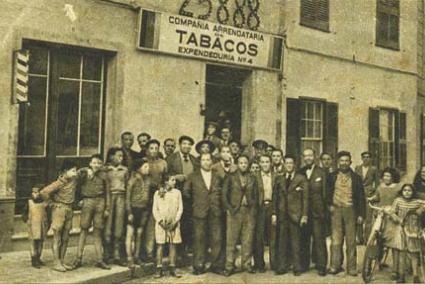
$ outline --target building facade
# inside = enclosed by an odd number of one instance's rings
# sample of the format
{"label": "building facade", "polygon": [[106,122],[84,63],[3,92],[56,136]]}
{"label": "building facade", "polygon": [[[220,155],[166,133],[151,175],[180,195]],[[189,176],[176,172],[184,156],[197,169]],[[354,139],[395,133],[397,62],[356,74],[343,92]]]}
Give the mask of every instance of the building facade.
{"label": "building facade", "polygon": [[[21,213],[32,186],[53,180],[63,160],[70,157],[83,166],[92,153],[104,153],[108,147],[118,144],[122,131],[145,132],[160,140],[185,134],[199,140],[203,137],[207,120],[218,120],[227,115],[233,126],[233,135],[247,145],[255,138],[262,138],[299,157],[302,147],[310,147],[333,154],[342,149],[350,150],[358,163],[360,153],[368,149],[376,154],[378,166],[397,166],[410,180],[420,161],[420,129],[417,90],[418,44],[418,4],[414,1],[383,0],[369,1],[303,0],[253,1],[188,1],[124,0],[104,1],[88,0],[24,1],[1,1],[0,33],[2,37],[0,55],[2,65],[0,76],[2,127],[0,133],[0,151],[4,160],[0,167],[0,219],[4,225],[1,234],[1,250],[8,250],[17,230],[15,215]],[[178,32],[180,43],[185,40],[188,56],[167,51],[163,43],[170,41],[168,26],[185,20],[190,29],[206,29],[203,24],[220,24],[218,34],[229,39],[221,48],[241,54],[252,52],[264,59],[256,66],[239,62],[228,63],[224,58],[201,58],[204,54],[189,46],[196,45],[215,46],[198,32],[193,37],[185,31]],[[29,50],[29,103],[13,103],[15,73],[14,54],[16,50]],[[247,34],[246,43],[264,36],[265,53],[260,44],[257,51],[232,41],[237,33]],[[188,23],[186,18],[197,18],[203,22]]]}

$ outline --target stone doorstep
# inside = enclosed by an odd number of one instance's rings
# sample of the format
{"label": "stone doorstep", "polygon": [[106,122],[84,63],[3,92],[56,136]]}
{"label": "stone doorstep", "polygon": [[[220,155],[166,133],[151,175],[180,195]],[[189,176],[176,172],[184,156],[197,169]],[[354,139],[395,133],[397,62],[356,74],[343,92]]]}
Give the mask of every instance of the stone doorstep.
{"label": "stone doorstep", "polygon": [[[104,270],[94,267],[95,262],[94,253],[94,249],[92,245],[88,245],[85,249],[83,261],[83,267],[76,270],[63,273],[54,271],[51,268],[53,265],[52,253],[50,248],[46,248],[43,252],[42,260],[45,262],[46,266],[40,269],[36,269],[31,267],[29,252],[25,251],[2,253],[0,261],[0,283],[97,283],[101,284],[106,283],[120,283],[132,279],[136,279],[153,274],[155,270],[155,266],[153,264],[137,267],[134,272],[133,275],[127,267],[113,265],[111,270]],[[66,262],[71,263],[76,255],[76,248],[70,248],[67,255]]]}

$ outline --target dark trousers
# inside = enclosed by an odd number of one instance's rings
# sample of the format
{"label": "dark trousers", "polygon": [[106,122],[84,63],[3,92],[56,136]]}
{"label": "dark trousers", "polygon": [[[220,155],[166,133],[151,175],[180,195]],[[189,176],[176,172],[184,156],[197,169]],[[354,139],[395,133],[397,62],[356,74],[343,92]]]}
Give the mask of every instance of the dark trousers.
{"label": "dark trousers", "polygon": [[[325,219],[320,218],[316,218],[310,217],[307,225],[302,230],[302,239],[301,243],[302,255],[302,269],[306,271],[310,268],[311,254],[314,257],[313,262],[315,262],[317,270],[326,270],[328,256],[327,252],[326,241],[326,232]],[[313,241],[311,246],[311,240]]]}
{"label": "dark trousers", "polygon": [[182,242],[181,253],[182,253],[181,257],[184,257],[189,250],[190,250],[193,243],[192,240],[193,231],[192,212],[192,201],[187,199],[184,203],[184,208],[180,224],[181,224],[181,230]]}
{"label": "dark trousers", "polygon": [[210,212],[206,218],[193,218],[193,266],[195,269],[202,270],[205,268],[206,257],[208,248],[210,248],[211,269],[224,269],[224,254],[222,250],[223,233],[222,226],[222,216],[214,216]]}
{"label": "dark trousers", "polygon": [[227,212],[227,217],[226,256],[226,261],[225,268],[230,271],[234,270],[236,254],[236,246],[239,239],[241,242],[241,265],[244,270],[251,265],[252,252],[253,248],[253,242],[255,227],[255,216],[256,212],[255,208],[241,206],[241,208],[233,215]]}
{"label": "dark trousers", "polygon": [[332,229],[331,240],[331,261],[330,265],[332,269],[337,269],[341,268],[343,261],[343,248],[344,238],[346,243],[346,248],[347,268],[349,273],[357,273],[356,229],[356,216],[355,211],[353,207],[340,207],[334,206],[334,210],[331,214],[331,225]]}
{"label": "dark trousers", "polygon": [[254,240],[254,266],[258,269],[265,269],[264,252],[264,247],[267,243],[269,246],[270,268],[275,270],[275,263],[276,241],[276,227],[271,225],[271,220],[273,212],[271,203],[267,204],[260,207],[257,212],[256,225]]}
{"label": "dark trousers", "polygon": [[278,234],[277,241],[276,264],[276,271],[282,272],[283,271],[288,271],[291,263],[292,263],[294,272],[302,272],[301,253],[301,228],[299,224],[292,221],[287,214],[284,214],[278,218]]}

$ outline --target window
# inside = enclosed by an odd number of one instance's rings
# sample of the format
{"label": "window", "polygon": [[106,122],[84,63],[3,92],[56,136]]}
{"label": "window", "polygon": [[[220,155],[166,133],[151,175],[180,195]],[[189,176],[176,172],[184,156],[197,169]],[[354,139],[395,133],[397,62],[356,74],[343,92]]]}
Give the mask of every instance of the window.
{"label": "window", "polygon": [[402,172],[406,172],[407,165],[406,156],[406,114],[402,113],[397,110],[387,109],[375,109],[371,108],[369,116],[369,151],[373,152],[374,163],[379,169],[383,169],[386,167],[396,167]]}
{"label": "window", "polygon": [[301,13],[300,24],[308,27],[318,29],[324,31],[329,31],[329,0],[301,0]]}
{"label": "window", "polygon": [[309,148],[313,148],[317,153],[321,153],[323,148],[323,103],[315,101],[305,101],[301,103],[301,149]]}
{"label": "window", "polygon": [[302,150],[308,147],[315,149],[317,153],[328,152],[334,157],[338,148],[338,104],[323,101],[313,100],[287,99],[287,115],[286,138],[286,153],[293,155],[298,158],[301,157]]}
{"label": "window", "polygon": [[376,33],[376,45],[387,48],[399,50],[399,30],[400,8],[400,0],[377,0]]}
{"label": "window", "polygon": [[420,116],[421,126],[421,165],[425,165],[425,113],[422,113],[421,118]]}
{"label": "window", "polygon": [[30,51],[29,72],[29,105],[21,104],[19,111],[18,153],[17,168],[17,203],[16,210],[18,214],[22,208],[21,201],[30,196],[32,186],[38,184],[44,184],[55,178],[64,158],[70,158],[80,165],[86,164],[91,154],[101,153],[102,143],[103,113],[104,98],[105,58],[104,53],[88,50],[24,41],[23,47]]}

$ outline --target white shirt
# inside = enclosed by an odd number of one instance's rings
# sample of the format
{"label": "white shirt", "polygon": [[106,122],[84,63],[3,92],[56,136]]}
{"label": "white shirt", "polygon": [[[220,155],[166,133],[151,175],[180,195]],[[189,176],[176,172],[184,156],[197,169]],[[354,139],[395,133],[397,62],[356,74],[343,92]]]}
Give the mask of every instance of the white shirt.
{"label": "white shirt", "polygon": [[286,173],[286,179],[288,179],[288,177],[292,177],[290,178],[292,182],[293,179],[294,177],[294,172],[292,173]]}
{"label": "white shirt", "polygon": [[369,167],[362,166],[362,176],[364,180],[368,172],[369,168]]}
{"label": "white shirt", "polygon": [[208,190],[210,190],[212,177],[212,171],[206,171],[202,169],[201,170],[201,174],[204,181],[206,185]]}
{"label": "white shirt", "polygon": [[311,177],[311,175],[314,169],[315,165],[313,164],[311,168],[312,169],[307,169],[306,172],[307,178],[310,179]]}
{"label": "white shirt", "polygon": [[264,201],[271,201],[272,199],[272,191],[273,193],[272,186],[272,181],[271,172],[267,173],[263,172],[261,172],[262,179],[264,192]]}

